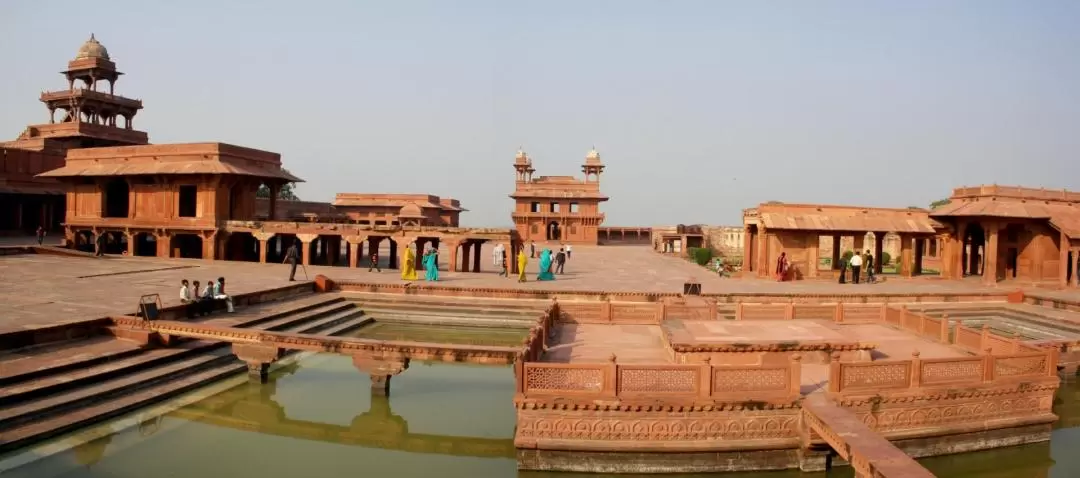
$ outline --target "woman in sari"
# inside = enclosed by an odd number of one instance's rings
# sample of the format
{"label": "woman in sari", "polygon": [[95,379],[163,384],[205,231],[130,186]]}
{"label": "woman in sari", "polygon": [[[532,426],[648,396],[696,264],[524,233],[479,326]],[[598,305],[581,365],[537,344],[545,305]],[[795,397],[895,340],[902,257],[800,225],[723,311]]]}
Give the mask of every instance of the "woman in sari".
{"label": "woman in sari", "polygon": [[528,261],[528,256],[525,252],[525,250],[523,247],[519,252],[517,257],[518,275],[518,282],[526,282],[526,274],[525,272]]}
{"label": "woman in sari", "polygon": [[437,256],[433,251],[429,251],[424,255],[425,279],[428,281],[438,281],[438,273]]}
{"label": "woman in sari", "polygon": [[786,256],[786,252],[782,252],[777,261],[776,268],[775,272],[777,281],[785,281],[788,269],[788,260]]}
{"label": "woman in sari", "polygon": [[412,244],[408,245],[403,252],[403,264],[401,270],[401,278],[404,280],[417,280],[416,261],[416,255]]}
{"label": "woman in sari", "polygon": [[552,261],[552,255],[550,249],[544,249],[540,256],[538,280],[541,281],[545,281],[554,280],[555,278],[551,271]]}

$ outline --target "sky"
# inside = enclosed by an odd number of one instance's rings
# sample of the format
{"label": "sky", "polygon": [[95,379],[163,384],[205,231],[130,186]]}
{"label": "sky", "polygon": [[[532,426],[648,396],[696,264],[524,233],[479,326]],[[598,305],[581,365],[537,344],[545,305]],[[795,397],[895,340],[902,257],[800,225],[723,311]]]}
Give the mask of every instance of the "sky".
{"label": "sky", "polygon": [[284,166],[305,181],[295,191],[304,200],[330,201],[337,192],[428,193],[462,200],[465,226],[509,226],[514,181],[513,159],[520,145],[533,159],[536,175],[578,175],[586,153],[595,146],[607,168],[601,179],[607,225],[741,224],[741,210],[768,201],[896,207],[925,206],[961,186],[991,183],[1078,190],[1080,133],[1080,2],[1067,0],[839,1],[525,1],[497,0],[413,1],[131,1],[5,0],[0,8],[0,57],[6,61],[0,89],[0,137],[13,139],[29,124],[49,121],[38,93],[67,87],[61,72],[92,31],[125,74],[117,83],[116,93],[145,101],[133,125],[149,133],[151,143],[219,141],[281,153]]}

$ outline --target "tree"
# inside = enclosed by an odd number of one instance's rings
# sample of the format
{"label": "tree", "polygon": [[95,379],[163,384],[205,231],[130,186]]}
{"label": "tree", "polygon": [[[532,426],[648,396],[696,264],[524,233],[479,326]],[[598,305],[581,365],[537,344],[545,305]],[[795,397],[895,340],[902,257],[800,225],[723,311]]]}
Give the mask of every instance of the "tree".
{"label": "tree", "polygon": [[[287,200],[291,200],[295,201],[300,199],[295,193],[293,189],[295,183],[287,183],[282,185],[279,191],[278,199]],[[270,188],[264,184],[261,184],[256,193],[256,198],[270,198]],[[288,172],[288,171],[283,169],[283,171]]]}
{"label": "tree", "polygon": [[946,205],[950,203],[950,200],[946,198],[947,199],[942,199],[934,201],[930,203],[930,207],[931,209],[935,209]]}

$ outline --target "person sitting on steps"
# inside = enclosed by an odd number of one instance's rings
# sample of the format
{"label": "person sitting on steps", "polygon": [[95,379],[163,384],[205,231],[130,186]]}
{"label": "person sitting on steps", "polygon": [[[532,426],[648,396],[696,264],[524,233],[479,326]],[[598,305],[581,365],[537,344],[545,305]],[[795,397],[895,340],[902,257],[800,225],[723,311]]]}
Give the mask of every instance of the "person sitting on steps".
{"label": "person sitting on steps", "polygon": [[234,313],[234,304],[232,298],[224,292],[225,280],[223,277],[219,277],[217,281],[214,284],[213,299],[224,301],[228,313]]}

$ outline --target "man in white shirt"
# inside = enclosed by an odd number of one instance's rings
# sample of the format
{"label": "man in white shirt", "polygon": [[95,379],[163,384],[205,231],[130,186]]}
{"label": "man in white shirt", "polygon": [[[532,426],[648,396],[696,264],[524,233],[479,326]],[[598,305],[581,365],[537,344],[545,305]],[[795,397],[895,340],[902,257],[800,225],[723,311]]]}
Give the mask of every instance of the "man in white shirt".
{"label": "man in white shirt", "polygon": [[572,256],[572,246],[569,244],[567,244],[565,248],[567,260],[568,259]]}
{"label": "man in white shirt", "polygon": [[503,260],[503,254],[504,246],[499,242],[494,248],[492,254],[493,265],[497,268],[501,267]]}
{"label": "man in white shirt", "polygon": [[180,297],[181,303],[187,306],[185,311],[188,318],[194,317],[195,312],[193,296],[188,280],[184,279],[181,283]]}
{"label": "man in white shirt", "polygon": [[860,279],[860,270],[863,263],[863,259],[861,255],[856,251],[852,256],[849,263],[851,267],[852,271],[852,281],[854,284],[858,284]]}

